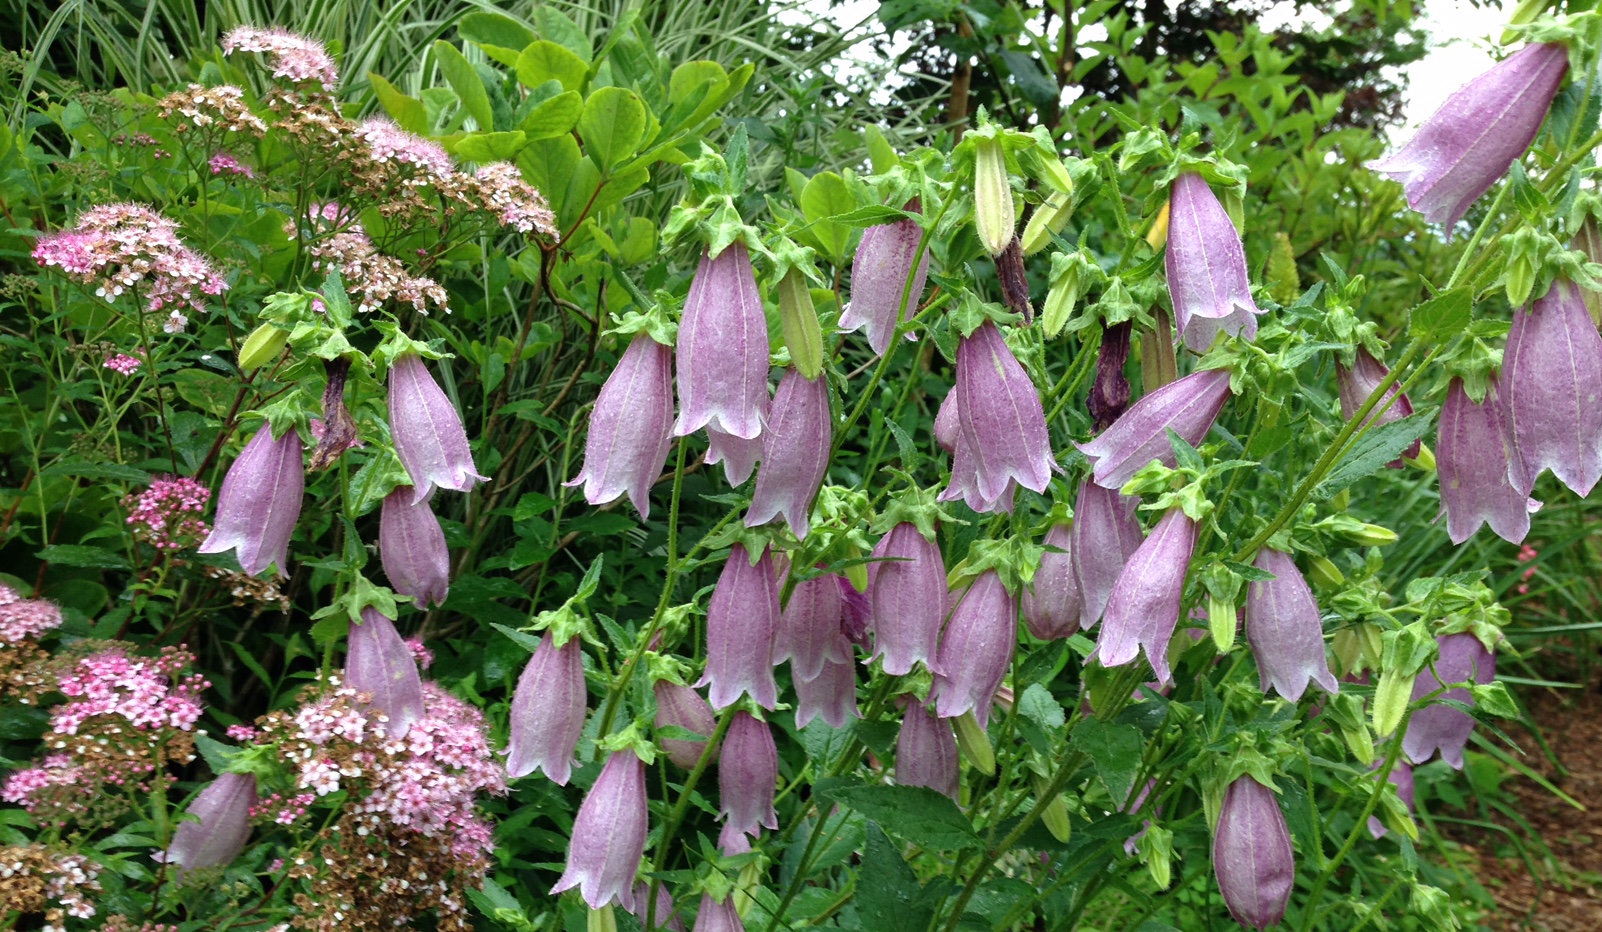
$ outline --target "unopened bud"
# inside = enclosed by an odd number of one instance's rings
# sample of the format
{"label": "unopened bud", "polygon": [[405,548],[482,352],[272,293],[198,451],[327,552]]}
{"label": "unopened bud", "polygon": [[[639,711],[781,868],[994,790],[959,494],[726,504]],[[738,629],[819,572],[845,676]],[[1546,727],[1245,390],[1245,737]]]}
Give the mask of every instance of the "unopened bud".
{"label": "unopened bud", "polygon": [[1324,588],[1337,588],[1345,583],[1345,576],[1334,563],[1326,557],[1321,555],[1315,555],[1309,559],[1309,572],[1305,575],[1316,584]]}
{"label": "unopened bud", "polygon": [[800,269],[792,267],[778,283],[778,299],[783,334],[792,362],[804,378],[815,380],[823,369],[823,345],[821,329],[806,277]]}
{"label": "unopened bud", "polygon": [[1420,469],[1426,472],[1436,472],[1436,459],[1428,445],[1420,443],[1418,456],[1411,458],[1404,458],[1404,462],[1409,465]]}
{"label": "unopened bud", "polygon": [[271,323],[263,323],[247,337],[239,352],[238,361],[239,368],[244,372],[248,373],[276,359],[285,347],[289,333]]}
{"label": "unopened bud", "polygon": [[1376,688],[1372,712],[1374,731],[1382,737],[1392,735],[1401,723],[1411,698],[1414,674],[1386,668],[1381,674]]}
{"label": "unopened bud", "polygon": [[1338,629],[1332,640],[1332,647],[1341,669],[1341,676],[1351,676],[1367,669],[1377,669],[1383,649],[1383,631],[1373,623],[1363,622]]}
{"label": "unopened bud", "polygon": [[1224,599],[1208,594],[1208,620],[1210,632],[1219,654],[1228,653],[1234,646],[1238,628],[1237,606],[1233,598]]}
{"label": "unopened bud", "polygon": [[1036,210],[1026,226],[1022,239],[1022,249],[1026,256],[1035,254],[1049,244],[1054,234],[1061,234],[1072,214],[1071,196],[1063,193],[1053,192]]}
{"label": "unopened bud", "polygon": [[1165,201],[1157,216],[1148,230],[1145,239],[1154,251],[1162,248],[1166,243],[1170,223],[1171,201]]}
{"label": "unopened bud", "polygon": [[587,932],[617,932],[618,928],[612,905],[608,904],[600,909],[588,909],[586,927]]}
{"label": "unopened bud", "polygon": [[993,139],[977,139],[975,143],[974,192],[975,228],[981,243],[991,257],[999,256],[1014,238],[1016,217],[1004,152],[1000,143]]}
{"label": "unopened bud", "polygon": [[1365,766],[1373,763],[1376,756],[1372,737],[1364,719],[1361,699],[1352,694],[1343,692],[1331,698],[1327,707],[1331,719],[1337,727],[1348,748],[1356,759]]}
{"label": "unopened bud", "polygon": [[988,777],[995,774],[995,760],[994,751],[987,733],[978,723],[973,713],[969,711],[953,719],[957,743],[963,757],[977,770]]}
{"label": "unopened bud", "polygon": [[1140,855],[1158,889],[1167,889],[1172,880],[1173,836],[1172,831],[1152,823],[1146,829],[1138,844]]}
{"label": "unopened bud", "polygon": [[1043,798],[1049,784],[1044,780],[1037,777],[1034,781],[1034,787],[1037,797],[1036,807],[1040,809],[1040,819],[1052,836],[1060,842],[1066,844],[1071,838],[1071,824],[1067,806],[1061,794],[1057,794],[1048,799]]}

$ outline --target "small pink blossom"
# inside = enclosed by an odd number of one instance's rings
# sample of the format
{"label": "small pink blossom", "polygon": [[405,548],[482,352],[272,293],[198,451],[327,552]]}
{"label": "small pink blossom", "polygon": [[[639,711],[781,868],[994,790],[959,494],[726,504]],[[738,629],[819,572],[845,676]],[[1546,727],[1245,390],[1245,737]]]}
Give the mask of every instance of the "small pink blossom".
{"label": "small pink blossom", "polygon": [[413,637],[405,640],[405,644],[413,654],[419,670],[426,670],[431,666],[435,658],[434,654],[419,637]]}
{"label": "small pink blossom", "polygon": [[447,181],[455,177],[455,164],[441,144],[407,132],[386,118],[374,117],[366,120],[357,127],[355,135],[367,143],[371,158],[380,163],[391,162],[412,167],[417,173],[404,183],[414,186]]}
{"label": "small pink blossom", "polygon": [[210,158],[208,164],[213,175],[219,175],[226,174],[239,175],[252,179],[256,177],[254,169],[238,161],[236,157],[229,153],[220,152]]}
{"label": "small pink blossom", "polygon": [[318,81],[327,89],[332,89],[338,82],[337,67],[323,44],[313,39],[295,34],[281,28],[264,28],[253,26],[238,26],[223,36],[222,45],[225,55],[239,51],[265,53],[269,55],[273,75],[297,82]]}
{"label": "small pink blossom", "polygon": [[124,498],[123,505],[130,511],[126,523],[132,528],[135,537],[163,551],[178,551],[196,546],[211,531],[201,517],[205,513],[210,497],[210,490],[192,478],[169,476],[156,478],[147,490]]}
{"label": "small pink blossom", "polygon": [[[1528,563],[1536,559],[1539,551],[1527,544],[1522,544],[1516,558],[1518,563]],[[1532,566],[1525,569],[1521,575],[1521,581],[1517,588],[1517,592],[1521,595],[1528,595],[1529,589],[1527,581],[1533,577],[1536,572],[1536,567]]]}
{"label": "small pink blossom", "polygon": [[141,366],[143,361],[136,357],[121,353],[114,353],[107,356],[102,366],[124,376],[132,376]]}
{"label": "small pink blossom", "polygon": [[555,238],[558,234],[554,214],[542,194],[524,180],[518,167],[508,162],[495,162],[480,167],[475,175],[485,207],[497,215],[502,224],[524,233],[537,232]]}
{"label": "small pink blossom", "polygon": [[59,607],[55,603],[41,599],[23,599],[14,589],[0,584],[0,645],[14,646],[28,639],[36,639],[45,633],[60,626],[62,617]]}

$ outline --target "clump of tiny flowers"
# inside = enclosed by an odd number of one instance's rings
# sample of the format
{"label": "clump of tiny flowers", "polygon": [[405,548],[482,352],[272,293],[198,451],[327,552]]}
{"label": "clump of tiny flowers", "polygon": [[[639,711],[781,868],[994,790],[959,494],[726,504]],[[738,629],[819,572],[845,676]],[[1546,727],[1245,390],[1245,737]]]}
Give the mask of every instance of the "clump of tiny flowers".
{"label": "clump of tiny flowers", "polygon": [[264,53],[268,54],[273,76],[296,82],[318,81],[326,88],[333,88],[338,82],[337,68],[332,57],[321,42],[278,28],[264,28],[253,26],[238,26],[224,35],[222,45],[225,54],[232,54],[237,51]]}
{"label": "clump of tiny flowers", "polygon": [[136,357],[121,353],[108,354],[102,366],[124,376],[132,376],[141,366],[143,361]]}
{"label": "clump of tiny flowers", "polygon": [[[1534,561],[1538,555],[1538,550],[1527,544],[1522,544],[1516,556],[1516,561],[1522,564]],[[1529,592],[1528,580],[1532,578],[1536,572],[1536,567],[1530,566],[1523,570],[1521,574],[1521,581],[1517,587],[1518,594],[1525,595]]]}
{"label": "clump of tiny flowers", "polygon": [[367,144],[370,159],[381,164],[387,163],[407,167],[412,170],[402,183],[411,186],[452,182],[456,173],[453,160],[440,144],[408,132],[386,118],[374,117],[364,121],[355,128],[355,135]]}
{"label": "clump of tiny flowers", "polygon": [[524,233],[537,232],[554,238],[558,236],[554,214],[539,191],[524,180],[518,167],[508,162],[495,162],[480,167],[475,175],[485,208],[497,215],[502,224]]}
{"label": "clump of tiny flowers", "polygon": [[147,489],[137,494],[131,494],[123,499],[122,505],[129,513],[126,523],[131,528],[136,539],[149,543],[159,551],[172,552],[195,547],[211,530],[203,519],[210,496],[210,488],[189,477],[164,476],[156,478]]}
{"label": "clump of tiny flowers", "polygon": [[65,918],[91,919],[97,911],[88,894],[102,891],[98,879],[100,868],[82,855],[52,850],[42,845],[0,846],[0,904],[7,913],[15,912],[23,915],[43,913],[45,932],[65,932]]}
{"label": "clump of tiny flowers", "polygon": [[76,227],[41,237],[32,255],[40,266],[56,269],[85,284],[94,285],[96,294],[110,302],[145,282],[147,289],[147,308],[152,312],[169,311],[162,328],[169,333],[182,332],[189,321],[183,310],[205,311],[200,295],[221,295],[229,286],[208,260],[184,245],[178,235],[178,225],[142,204],[122,203],[94,207],[82,214]]}
{"label": "clump of tiny flowers", "polygon": [[15,647],[27,641],[35,641],[44,634],[60,626],[62,617],[59,607],[55,603],[42,599],[25,599],[13,588],[0,583],[0,646]]}
{"label": "clump of tiny flowers", "polygon": [[54,679],[47,667],[51,656],[37,643],[44,635],[60,626],[62,617],[59,607],[48,600],[24,598],[15,590],[0,583],[0,696],[12,698],[24,705],[34,704],[41,694],[54,687]]}
{"label": "clump of tiny flowers", "polygon": [[313,258],[313,267],[321,271],[337,269],[347,288],[357,299],[357,310],[363,313],[373,312],[389,301],[411,305],[419,314],[428,315],[431,306],[449,312],[447,292],[435,280],[422,276],[413,276],[399,260],[379,252],[359,225],[310,246],[309,251]]}
{"label": "clump of tiny flowers", "polygon": [[406,639],[404,643],[412,653],[420,670],[427,670],[434,661],[434,653],[427,647],[422,639],[414,636]]}
{"label": "clump of tiny flowers", "polygon": [[224,152],[219,152],[211,157],[207,162],[213,175],[237,175],[252,179],[256,177],[253,169],[249,166],[240,162],[234,155]]}
{"label": "clump of tiny flowers", "polygon": [[316,799],[315,794],[305,793],[287,797],[281,794],[273,793],[260,801],[249,809],[250,818],[259,822],[290,825],[307,815],[309,807]]}
{"label": "clump of tiny flowers", "polygon": [[164,119],[170,119],[176,112],[182,119],[175,128],[181,133],[191,129],[246,133],[258,138],[264,135],[268,125],[251,110],[245,101],[243,88],[233,85],[219,85],[211,88],[192,83],[185,90],[173,92],[162,99],[158,106],[158,113]]}

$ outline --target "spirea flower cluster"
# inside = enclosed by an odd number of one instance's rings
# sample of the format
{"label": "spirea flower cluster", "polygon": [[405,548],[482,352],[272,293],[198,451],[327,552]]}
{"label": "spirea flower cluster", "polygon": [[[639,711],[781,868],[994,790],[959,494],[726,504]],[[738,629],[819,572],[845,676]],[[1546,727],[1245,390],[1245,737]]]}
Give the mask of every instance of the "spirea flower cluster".
{"label": "spirea flower cluster", "polygon": [[258,138],[266,133],[267,124],[251,110],[244,98],[244,89],[234,85],[219,85],[211,88],[192,83],[184,90],[174,92],[164,97],[158,106],[158,113],[166,120],[176,114],[182,119],[175,121],[178,132],[196,129],[249,134]]}
{"label": "spirea flower cluster", "polygon": [[107,356],[102,366],[124,376],[129,376],[135,373],[142,365],[142,361],[137,357],[121,353],[114,353]]}
{"label": "spirea flower cluster", "polygon": [[359,225],[314,244],[308,249],[313,257],[313,267],[321,271],[337,270],[351,293],[357,297],[357,309],[363,313],[371,313],[390,301],[409,305],[420,314],[427,315],[431,307],[449,312],[448,297],[444,289],[433,278],[412,275],[398,259],[380,252]]}
{"label": "spirea flower cluster", "polygon": [[82,855],[52,850],[42,845],[0,847],[0,904],[7,913],[43,914],[45,932],[64,932],[66,917],[89,919],[95,917],[96,909],[88,895],[102,890],[98,878],[101,868]]}
{"label": "spirea flower cluster", "polygon": [[247,165],[240,162],[234,155],[224,152],[219,152],[211,157],[208,161],[208,165],[213,175],[237,175],[252,179],[256,178],[254,169]]}
{"label": "spirea flower cluster", "polygon": [[495,162],[479,168],[474,177],[478,181],[479,193],[485,207],[496,214],[502,224],[524,233],[537,232],[553,237],[558,235],[555,217],[543,196],[523,179],[520,170],[513,164],[506,162]]}
{"label": "spirea flower cluster", "polygon": [[150,544],[160,551],[171,552],[195,547],[211,530],[203,519],[210,497],[210,489],[192,478],[168,476],[156,478],[146,490],[126,497],[122,503],[129,513],[126,523],[132,530],[135,538]]}
{"label": "spirea flower cluster", "polygon": [[333,59],[321,42],[277,28],[264,28],[253,26],[238,26],[224,35],[222,45],[225,55],[239,51],[268,54],[273,76],[296,82],[318,81],[328,90],[338,83],[338,71]]}
{"label": "spirea flower cluster", "polygon": [[60,609],[55,603],[41,599],[24,599],[14,588],[0,584],[0,647],[16,647],[27,641],[35,641],[44,634],[60,626],[62,619]]}
{"label": "spirea flower cluster", "polygon": [[407,169],[403,184],[414,186],[451,182],[456,173],[452,159],[441,145],[408,132],[386,118],[374,117],[364,121],[355,128],[356,137],[366,143],[369,157],[379,163],[392,163]]}

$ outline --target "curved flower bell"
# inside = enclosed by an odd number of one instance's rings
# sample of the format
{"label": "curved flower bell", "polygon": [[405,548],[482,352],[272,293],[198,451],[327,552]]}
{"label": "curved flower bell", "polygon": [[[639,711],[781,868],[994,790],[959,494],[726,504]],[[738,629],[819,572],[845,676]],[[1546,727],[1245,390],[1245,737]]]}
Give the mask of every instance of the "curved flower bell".
{"label": "curved flower bell", "polygon": [[[891,345],[909,274],[912,280],[903,322],[914,314],[921,303],[929,268],[929,252],[925,251],[914,272],[913,264],[923,232],[915,220],[903,219],[891,223],[872,226],[865,229],[852,263],[850,295],[839,321],[839,329],[847,332],[866,329],[869,344],[875,354],[883,355]],[[907,205],[907,210],[917,212],[918,208],[916,202]]]}
{"label": "curved flower bell", "polygon": [[954,718],[971,711],[981,728],[986,727],[994,697],[1011,665],[1016,642],[1017,605],[996,571],[988,570],[973,579],[952,610],[948,627],[940,643],[938,666],[930,692],[940,718]]}
{"label": "curved flower bell", "polygon": [[1251,294],[1245,255],[1238,230],[1202,175],[1185,171],[1173,181],[1170,197],[1170,215],[1165,261],[1168,288],[1174,308],[1176,327],[1186,346],[1198,353],[1207,351],[1220,331],[1254,340],[1260,311]]}
{"label": "curved flower bell", "polygon": [[[1394,786],[1398,797],[1411,812],[1415,806],[1416,790],[1413,769],[1405,760],[1399,760],[1394,762],[1387,781]],[[1389,830],[1377,816],[1370,816],[1367,824],[1371,837],[1378,839],[1387,834]],[[1384,761],[1376,761],[1375,768],[1382,765]]]}
{"label": "curved flower bell", "polygon": [[631,910],[635,876],[644,855],[648,826],[648,815],[644,764],[632,750],[611,751],[594,785],[585,797],[574,820],[565,870],[550,893],[557,894],[576,887],[589,908],[598,910],[615,903]]}
{"label": "curved flower bell", "polygon": [[351,627],[348,637],[345,670],[345,685],[371,698],[372,706],[385,717],[379,726],[390,739],[398,740],[405,737],[412,724],[423,716],[423,690],[414,652],[400,636],[391,620],[372,607],[362,609],[362,623]]}
{"label": "curved flower bell", "polygon": [[[993,322],[986,321],[958,344],[956,386],[959,433],[958,458],[965,447],[972,462],[971,488],[986,502],[996,502],[1008,491],[1010,481],[1039,493],[1045,489],[1055,468],[1042,403],[1035,387],[1006,344],[1003,335]],[[952,488],[941,496],[944,501],[955,497],[957,482],[968,480],[954,471]]]}
{"label": "curved flower bell", "polygon": [[762,470],[758,475],[751,504],[745,519],[746,527],[758,526],[782,514],[796,539],[805,539],[809,531],[811,507],[828,469],[833,426],[827,382],[824,376],[808,380],[793,366],[785,370],[773,401],[768,427],[763,433]]}
{"label": "curved flower bell", "polygon": [[1515,486],[1514,476],[1522,486],[1522,461],[1512,460],[1505,445],[1504,418],[1497,399],[1498,385],[1493,378],[1482,403],[1476,404],[1468,397],[1460,378],[1453,378],[1439,416],[1436,455],[1442,510],[1446,513],[1449,537],[1455,545],[1466,541],[1486,522],[1495,534],[1512,543],[1521,543],[1530,530],[1530,514],[1540,505]]}
{"label": "curved flower bell", "polygon": [[600,391],[590,413],[583,468],[565,486],[583,485],[585,500],[592,505],[606,504],[626,493],[643,519],[649,515],[649,493],[665,466],[670,449],[673,418],[671,378],[672,350],[642,332],[635,335]]}
{"label": "curved flower bell", "polygon": [[1274,792],[1249,775],[1242,775],[1234,780],[1225,793],[1215,830],[1212,851],[1216,879],[1230,914],[1243,926],[1259,930],[1278,924],[1283,918],[1294,885],[1295,860],[1287,825]]}
{"label": "curved flower bell", "polygon": [[1329,667],[1323,637],[1322,619],[1318,605],[1304,578],[1289,555],[1269,547],[1260,551],[1254,564],[1256,568],[1272,574],[1275,579],[1250,582],[1246,610],[1246,632],[1259,668],[1262,690],[1266,694],[1271,687],[1282,696],[1294,702],[1299,700],[1310,682],[1315,682],[1329,694],[1337,693],[1338,684]]}
{"label": "curved flower bell", "polygon": [[[1352,420],[1363,404],[1389,373],[1389,369],[1360,345],[1356,350],[1353,365],[1349,367],[1337,362],[1336,369],[1339,400],[1342,416],[1347,421]],[[1378,426],[1399,420],[1414,413],[1408,396],[1400,392],[1400,386],[1393,384],[1387,392],[1386,398],[1378,402],[1365,423],[1370,426]],[[1415,458],[1420,454],[1421,443],[1416,441],[1402,453],[1402,458]],[[1400,468],[1403,464],[1400,458],[1388,464],[1389,468]]]}
{"label": "curved flower bell", "polygon": [[1075,554],[1072,564],[1081,601],[1079,628],[1086,631],[1101,619],[1114,586],[1128,561],[1145,539],[1136,514],[1139,499],[1097,485],[1087,477],[1081,484],[1075,504],[1075,518],[1070,533],[1069,549]]}
{"label": "curved flower bell", "polygon": [[957,412],[956,393],[953,387],[946,395],[939,406],[933,428],[934,436],[938,445],[948,453],[956,453],[960,435],[960,429]]}
{"label": "curved flower bell", "polygon": [[707,659],[705,671],[697,686],[709,686],[709,699],[714,709],[722,710],[746,693],[761,707],[772,710],[777,702],[777,688],[773,673],[773,649],[780,627],[779,591],[771,553],[766,549],[754,567],[743,544],[734,544],[716,585],[707,612]]}
{"label": "curved flower bell", "polygon": [[396,454],[413,482],[413,502],[426,501],[436,487],[466,492],[485,477],[477,473],[461,418],[456,409],[431,375],[424,361],[416,353],[407,353],[394,361],[390,369],[388,403],[391,434]]}
{"label": "curved flower bell", "polygon": [[410,487],[400,486],[383,499],[380,517],[379,546],[380,561],[393,589],[399,594],[411,597],[418,607],[443,604],[448,594],[450,573],[449,552],[443,531],[429,500],[415,501]]}
{"label": "curved flower bell", "polygon": [[799,582],[794,586],[789,602],[782,611],[778,636],[774,644],[773,661],[775,665],[788,660],[796,680],[811,680],[818,677],[827,663],[848,663],[852,657],[852,647],[842,628],[843,601],[840,584],[834,574],[824,574]]}
{"label": "curved flower bell", "polygon": [[[1413,712],[1403,739],[1403,753],[1414,766],[1425,763],[1438,751],[1442,759],[1456,770],[1464,767],[1464,750],[1476,722],[1472,716],[1441,701],[1451,699],[1472,706],[1474,702],[1471,693],[1465,688],[1448,689],[1429,704]],[[1415,702],[1438,691],[1445,684],[1470,682],[1482,685],[1489,684],[1495,678],[1495,657],[1472,633],[1458,633],[1438,637],[1439,655],[1431,670],[1428,666],[1417,675],[1411,698]]]}
{"label": "curved flower bell", "polygon": [[1511,437],[1511,455],[1519,459],[1524,485],[1518,490],[1527,496],[1539,474],[1548,469],[1579,497],[1587,496],[1602,476],[1602,337],[1591,320],[1579,288],[1569,281],[1557,280],[1549,292],[1530,307],[1515,312],[1507,339],[1501,381],[1501,412]]}
{"label": "curved flower bell", "polygon": [[707,432],[709,443],[705,461],[707,465],[723,465],[726,478],[732,486],[741,486],[749,479],[761,457],[764,446],[764,437],[742,438],[708,427]]}
{"label": "curved flower bell", "polygon": [[1073,559],[1070,524],[1057,522],[1047,532],[1042,543],[1048,548],[1042,555],[1031,586],[1025,588],[1020,596],[1021,608],[1026,626],[1034,637],[1046,641],[1067,638],[1078,631],[1083,610],[1083,603]]}
{"label": "curved flower bell", "polygon": [[1186,573],[1195,544],[1196,524],[1177,506],[1166,513],[1128,561],[1110,595],[1094,656],[1106,667],[1117,667],[1134,661],[1143,649],[1160,685],[1166,686],[1172,683],[1167,654],[1169,644],[1178,622]]}
{"label": "curved flower bell", "polygon": [[174,866],[180,877],[187,871],[227,865],[235,859],[244,848],[250,833],[250,811],[258,799],[255,775],[241,773],[223,773],[195,797],[185,811],[199,820],[179,822],[173,834],[171,843],[165,854],[165,863]]}
{"label": "curved flower bell", "polygon": [[1138,470],[1155,460],[1172,467],[1176,460],[1167,432],[1171,429],[1192,446],[1197,446],[1211,429],[1230,394],[1230,372],[1225,369],[1210,369],[1193,373],[1146,394],[1124,412],[1107,430],[1091,441],[1077,446],[1093,464],[1093,481],[1104,488],[1116,490],[1122,488]]}
{"label": "curved flower bell", "polygon": [[868,592],[873,620],[874,650],[869,660],[881,658],[886,674],[901,675],[911,672],[914,664],[920,661],[932,668],[936,668],[941,628],[944,623],[948,601],[945,564],[938,544],[924,537],[912,522],[903,522],[894,526],[877,544],[870,559]]}
{"label": "curved flower bell", "polygon": [[1449,97],[1402,149],[1367,166],[1372,169],[1391,176],[1402,183],[1409,205],[1431,222],[1443,223],[1449,232],[1467,212],[1470,206],[1503,176],[1534,140],[1568,69],[1568,50],[1563,44],[1530,44],[1466,84]]}
{"label": "curved flower bell", "polygon": [[[657,708],[654,720],[656,727],[678,726],[705,738],[700,740],[662,738],[660,743],[668,759],[685,770],[692,770],[700,760],[707,742],[715,733],[717,723],[710,705],[695,689],[665,680],[658,680],[652,685]],[[710,762],[715,762],[717,758],[715,750]]]}
{"label": "curved flower bell", "polygon": [[766,319],[747,247],[738,241],[721,251],[715,259],[703,253],[684,305],[676,350],[677,376],[680,410],[673,434],[682,437],[704,427],[747,441],[759,437],[768,408],[769,342]]}
{"label": "curved flower bell", "polygon": [[736,909],[732,892],[721,902],[714,899],[710,893],[704,893],[692,932],[745,932],[745,928]]}
{"label": "curved flower bell", "polygon": [[933,715],[922,705],[913,700],[905,708],[897,740],[895,766],[895,781],[898,785],[927,787],[956,800],[960,787],[960,767],[958,747],[950,720]]}
{"label": "curved flower bell", "polygon": [[288,544],[300,516],[304,489],[304,463],[300,438],[292,428],[275,440],[270,425],[263,424],[227,471],[219,493],[214,527],[197,552],[208,554],[234,549],[243,572],[255,576],[275,565],[279,577],[285,574]]}
{"label": "curved flower bell", "polygon": [[752,838],[758,837],[763,827],[773,830],[779,828],[774,805],[778,766],[776,745],[768,724],[743,711],[735,713],[723,742],[718,771],[720,808],[719,817],[725,820],[722,838],[730,838],[736,833]]}
{"label": "curved flower bell", "polygon": [[507,772],[510,778],[519,778],[540,769],[557,785],[565,786],[569,779],[576,749],[582,734],[587,712],[587,694],[582,665],[582,653],[579,639],[573,636],[560,648],[555,647],[552,633],[547,631],[522,671],[515,688],[510,712]]}
{"label": "curved flower bell", "polygon": [[809,679],[797,677],[794,681],[798,699],[795,719],[797,728],[803,728],[815,718],[821,718],[832,728],[843,728],[848,718],[860,718],[856,697],[856,683],[855,664],[849,660],[843,661],[825,661],[817,677]]}

